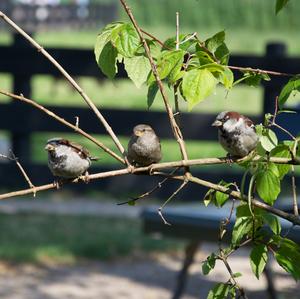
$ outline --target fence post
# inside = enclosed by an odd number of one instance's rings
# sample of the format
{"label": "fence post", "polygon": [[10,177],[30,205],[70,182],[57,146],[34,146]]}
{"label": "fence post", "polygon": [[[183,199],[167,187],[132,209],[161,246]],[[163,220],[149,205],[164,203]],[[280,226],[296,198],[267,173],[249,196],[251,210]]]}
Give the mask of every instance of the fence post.
{"label": "fence post", "polygon": [[[29,116],[30,117],[29,113],[25,113],[21,116],[18,112],[18,119],[15,120],[18,121],[19,125],[17,130],[11,132],[12,146],[13,151],[16,156],[23,162],[30,162],[31,158],[30,134],[27,127],[26,122]],[[23,74],[13,74],[13,92],[16,94],[22,94],[26,97],[31,97],[31,76],[26,74],[26,70]],[[18,48],[19,53],[22,53],[22,48],[28,47],[28,42],[19,34],[14,34],[13,46]],[[14,109],[12,110],[16,111],[22,106],[23,110],[25,105],[14,100],[11,104]],[[24,110],[26,112],[26,106]],[[19,66],[22,68],[22,65]]]}
{"label": "fence post", "polygon": [[[274,76],[271,81],[264,81],[263,86],[264,84],[264,90],[263,113],[263,117],[265,113],[274,113],[275,101],[276,96],[278,96],[282,86],[284,83],[282,78]],[[274,63],[274,58],[279,59],[283,59],[286,55],[287,49],[285,44],[281,43],[270,43],[266,45],[265,64],[264,68],[268,70],[275,70],[279,67],[275,64],[271,63],[272,60]]]}

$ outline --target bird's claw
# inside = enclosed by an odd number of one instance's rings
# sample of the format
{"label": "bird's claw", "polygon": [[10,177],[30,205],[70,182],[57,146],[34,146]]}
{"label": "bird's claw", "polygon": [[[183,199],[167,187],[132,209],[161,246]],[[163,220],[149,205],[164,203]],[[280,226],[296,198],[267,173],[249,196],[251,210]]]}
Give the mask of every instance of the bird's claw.
{"label": "bird's claw", "polygon": [[81,179],[84,183],[88,184],[90,181],[89,174],[87,170],[84,175],[81,176]]}
{"label": "bird's claw", "polygon": [[234,163],[233,158],[233,157],[229,152],[226,157],[226,163],[230,165],[230,166]]}

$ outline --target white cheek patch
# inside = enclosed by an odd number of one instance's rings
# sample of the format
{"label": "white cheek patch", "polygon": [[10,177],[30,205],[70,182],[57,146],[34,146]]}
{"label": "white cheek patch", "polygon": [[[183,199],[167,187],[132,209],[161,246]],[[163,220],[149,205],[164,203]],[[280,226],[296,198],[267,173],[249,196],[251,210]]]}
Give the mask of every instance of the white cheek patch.
{"label": "white cheek patch", "polygon": [[237,122],[236,119],[228,119],[223,125],[224,130],[228,132],[231,132],[236,130],[236,129],[241,127],[242,125],[243,127],[243,122],[242,118],[239,118],[239,119]]}

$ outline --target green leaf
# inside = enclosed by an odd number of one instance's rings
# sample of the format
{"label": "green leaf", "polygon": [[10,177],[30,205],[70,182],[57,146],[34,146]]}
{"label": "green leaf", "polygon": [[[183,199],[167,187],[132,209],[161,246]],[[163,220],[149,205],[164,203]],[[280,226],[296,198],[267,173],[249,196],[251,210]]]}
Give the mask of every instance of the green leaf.
{"label": "green leaf", "polygon": [[157,82],[153,82],[148,88],[147,98],[148,110],[152,105],[153,103],[159,88],[158,87]]}
{"label": "green leaf", "polygon": [[225,31],[220,31],[210,38],[205,41],[205,45],[208,50],[213,53],[224,43],[225,39]]}
{"label": "green leaf", "polygon": [[218,207],[222,207],[226,202],[228,200],[229,196],[228,194],[217,191],[216,194],[216,202]]}
{"label": "green leaf", "polygon": [[210,54],[209,54],[205,51],[198,45],[196,46],[197,52],[195,54],[198,59],[199,63],[201,66],[206,65],[211,63],[215,63],[214,59],[212,58]]}
{"label": "green leaf", "polygon": [[202,271],[203,275],[208,275],[211,270],[214,269],[217,256],[216,258],[216,256],[213,252],[211,255],[207,257],[207,259],[203,262],[202,267]]}
{"label": "green leaf", "polygon": [[260,245],[256,245],[252,250],[250,254],[250,262],[251,268],[258,280],[260,276],[260,275],[263,271],[266,265],[268,258],[267,250],[267,246],[263,244],[258,244]]}
{"label": "green leaf", "polygon": [[223,80],[221,82],[224,86],[228,90],[232,88],[234,80],[234,76],[232,71],[229,68],[225,67],[223,74]]}
{"label": "green leaf", "polygon": [[256,183],[257,191],[260,197],[267,203],[271,205],[273,205],[273,204],[277,198],[280,192],[280,181],[279,179],[274,173],[271,169],[266,169],[268,170],[258,172],[257,176],[256,177]]}
{"label": "green leaf", "polygon": [[225,41],[225,31],[223,31],[216,33],[214,36],[206,40],[205,43],[206,48],[212,53],[213,53],[216,58],[218,59],[221,64],[226,64],[228,63],[229,55],[229,51],[224,41]]}
{"label": "green leaf", "polygon": [[116,29],[112,31],[111,37],[111,41],[112,43],[117,49],[120,54],[125,57],[133,57],[138,48],[140,43],[140,39],[135,29],[132,24],[123,24]]}
{"label": "green leaf", "polygon": [[210,290],[208,294],[207,299],[222,299],[227,298],[230,289],[230,285],[229,284],[219,283],[215,285],[215,287],[211,290]]}
{"label": "green leaf", "polygon": [[228,49],[226,44],[224,43],[216,50],[215,54],[216,58],[220,61],[221,64],[226,65],[228,64],[229,58],[230,52],[229,54],[229,49]]}
{"label": "green leaf", "polygon": [[141,55],[142,56],[135,56],[131,58],[124,58],[125,69],[130,79],[133,81],[137,88],[140,88],[144,82],[146,82],[148,76],[150,71],[151,71],[151,66],[149,60],[145,56]]}
{"label": "green leaf", "polygon": [[104,47],[99,57],[98,64],[101,70],[108,78],[113,79],[117,71],[116,63],[117,55],[118,55],[117,50],[113,47],[111,43],[109,41]]}
{"label": "green leaf", "polygon": [[279,236],[273,236],[273,244],[277,244],[278,248],[275,254],[275,256],[276,260],[281,267],[286,271],[291,274],[294,278],[296,280],[300,279],[300,262],[299,264],[300,256],[300,248],[298,244],[286,238],[283,238]]}
{"label": "green leaf", "polygon": [[242,217],[238,217],[236,220],[232,233],[232,244],[235,245],[239,245],[242,240],[252,229],[253,220],[252,217],[244,216]]}
{"label": "green leaf", "polygon": [[216,191],[213,189],[209,189],[205,195],[204,198],[204,205],[207,206],[208,206],[211,201],[215,201],[215,195]]}
{"label": "green leaf", "polygon": [[[274,148],[270,153],[271,157],[278,157],[287,158],[291,158],[291,154],[288,146],[284,144],[280,144]],[[279,179],[282,180],[285,175],[290,171],[291,167],[291,165],[279,164],[277,164],[277,168],[279,172]]]}
{"label": "green leaf", "polygon": [[[165,79],[168,76],[173,74],[173,77],[177,75],[177,72],[179,72],[182,66],[184,58],[185,52],[182,50],[173,50],[171,51],[164,51],[158,59],[156,68],[159,76],[161,80]],[[148,80],[148,84],[150,84],[155,81],[155,78],[153,74],[151,74]]]}
{"label": "green leaf", "polygon": [[102,30],[97,36],[94,50],[95,56],[97,62],[98,64],[99,58],[99,57],[105,45],[110,41],[112,32],[122,25],[124,23],[115,22],[117,23],[113,23],[109,24],[104,28]]}
{"label": "green leaf", "polygon": [[217,81],[211,72],[206,69],[192,69],[184,74],[182,84],[182,88],[183,96],[188,103],[189,110],[191,110],[195,105],[199,103],[207,97],[212,94],[216,87]]}
{"label": "green leaf", "polygon": [[260,140],[261,145],[266,151],[270,152],[277,146],[278,142],[278,140],[276,134],[271,129],[265,128],[264,128],[261,135]]}
{"label": "green leaf", "polygon": [[285,6],[286,6],[289,0],[276,0],[276,4],[275,11],[277,15],[279,11]]}
{"label": "green leaf", "polygon": [[281,225],[279,220],[277,216],[274,215],[267,212],[264,212],[262,215],[264,222],[269,225],[269,226],[273,233],[279,235],[281,231]]}
{"label": "green leaf", "polygon": [[245,71],[247,72],[244,72],[245,83],[250,86],[258,86],[261,82],[261,80],[270,81],[270,78],[268,74],[263,73],[259,73],[250,71]]}
{"label": "green leaf", "polygon": [[[191,35],[189,34],[181,34],[179,35],[179,39],[180,45],[179,43],[179,48],[183,50],[187,50],[197,42],[197,41],[195,38],[187,40]],[[176,48],[176,37],[171,37],[164,42],[164,45],[163,50],[175,50]],[[185,42],[183,41],[188,40]]]}
{"label": "green leaf", "polygon": [[233,276],[234,278],[238,278],[242,276],[242,273],[238,272],[234,273]]}
{"label": "green leaf", "polygon": [[288,83],[284,86],[279,95],[278,100],[279,105],[280,109],[282,108],[285,103],[291,95],[292,94],[294,94],[294,92],[299,92],[300,90],[300,80],[299,76],[294,76],[296,77],[291,78]]}

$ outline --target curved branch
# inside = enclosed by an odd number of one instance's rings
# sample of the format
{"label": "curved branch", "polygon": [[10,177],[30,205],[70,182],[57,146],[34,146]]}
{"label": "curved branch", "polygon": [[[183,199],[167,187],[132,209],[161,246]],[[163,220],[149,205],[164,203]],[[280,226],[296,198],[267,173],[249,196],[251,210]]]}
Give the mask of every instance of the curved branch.
{"label": "curved branch", "polygon": [[125,156],[125,151],[122,145],[110,126],[104,117],[93,102],[84,91],[77,83],[61,65],[41,46],[21,28],[15,23],[7,16],[0,10],[0,17],[9,25],[13,28],[25,38],[30,44],[56,67],[66,79],[81,96],[87,104],[96,115],[114,142],[121,153]]}
{"label": "curved branch", "polygon": [[117,160],[124,164],[126,164],[125,163],[124,159],[119,156],[107,147],[102,143],[81,129],[77,126],[70,123],[64,119],[60,117],[51,111],[47,109],[43,106],[30,99],[26,98],[23,95],[19,96],[6,91],[4,91],[0,89],[0,94],[2,94],[12,98],[13,99],[23,102],[35,107],[45,113],[59,122],[72,129],[85,137],[101,148],[106,152]]}
{"label": "curved branch", "polygon": [[134,17],[129,6],[126,4],[125,0],[120,0],[120,1],[126,12],[137,32],[139,36],[145,50],[146,54],[148,58],[155,78],[157,83],[164,102],[165,106],[170,122],[171,127],[175,138],[179,145],[181,153],[183,160],[188,160],[188,157],[186,148],[182,133],[176,121],[166,93],[156,67],[156,65],[151,54],[149,47],[143,35],[142,31]]}
{"label": "curved branch", "polygon": [[[162,173],[156,173],[154,174],[170,177],[174,179],[180,180],[184,181],[188,179],[189,181],[199,185],[204,186],[208,188],[228,194],[234,198],[237,199],[247,202],[248,200],[247,196],[243,195],[239,192],[231,189],[227,187],[209,182],[193,176],[189,176],[187,179],[186,176],[174,176]],[[289,213],[283,211],[272,206],[270,206],[256,199],[252,198],[251,202],[252,202],[253,206],[260,208],[289,221],[295,225],[299,225],[300,227],[300,219],[299,217]]]}

